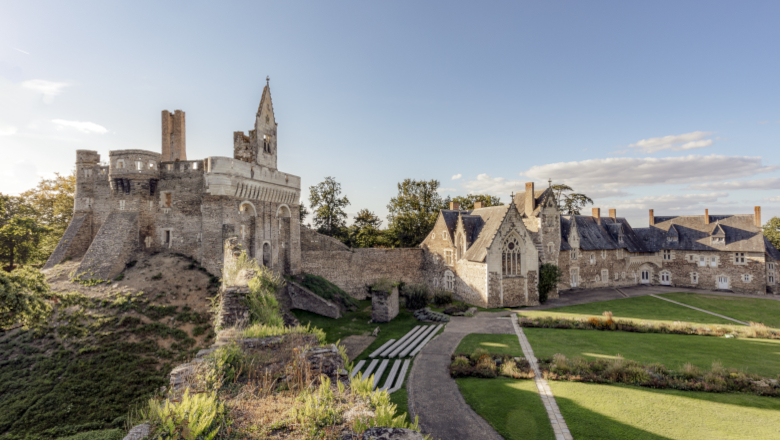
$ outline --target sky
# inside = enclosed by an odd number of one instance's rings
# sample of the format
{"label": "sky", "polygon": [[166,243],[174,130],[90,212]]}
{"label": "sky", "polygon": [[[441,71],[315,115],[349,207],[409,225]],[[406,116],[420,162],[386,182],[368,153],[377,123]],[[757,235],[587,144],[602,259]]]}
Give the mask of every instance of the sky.
{"label": "sky", "polygon": [[367,208],[386,220],[388,203],[404,178],[441,181],[441,196],[490,193],[508,204],[510,194],[531,181],[544,188],[550,178],[591,196],[603,212],[613,207],[635,227],[648,226],[648,208],[659,215],[752,213],[754,205],[763,207],[763,221],[780,214],[780,25],[780,2],[661,1],[647,2],[305,1],[200,2],[196,1],[0,1],[0,193],[16,194],[34,186],[40,179],[73,171],[76,149],[97,150],[105,161],[110,150],[135,149],[161,151],[160,111],[180,109],[186,112],[187,159],[232,155],[233,131],[250,131],[267,75],[270,81],[278,129],[278,168],[302,178],[302,200],[308,207],[309,187],[332,175],[349,199],[348,214]]}

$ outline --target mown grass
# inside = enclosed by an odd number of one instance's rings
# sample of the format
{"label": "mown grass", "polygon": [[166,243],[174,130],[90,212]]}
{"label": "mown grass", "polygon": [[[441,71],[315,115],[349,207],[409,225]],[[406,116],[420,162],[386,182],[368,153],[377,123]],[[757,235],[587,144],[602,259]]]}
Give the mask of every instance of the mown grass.
{"label": "mown grass", "polygon": [[[593,316],[600,317],[604,311],[611,311],[615,318],[643,321],[654,321],[670,323],[676,321],[680,321],[704,324],[721,324],[736,325],[734,322],[649,296],[636,297],[569,306],[537,311],[520,311],[518,315],[530,317],[551,316],[567,318],[587,318]],[[727,313],[717,312],[729,316]]]}
{"label": "mown grass", "polygon": [[692,293],[683,293],[678,292],[658,295],[666,298],[746,322],[757,322],[762,323],[769,327],[780,328],[780,301],[770,299],[733,297]]}
{"label": "mown grass", "polygon": [[556,353],[561,353],[569,358],[580,356],[587,359],[610,358],[620,354],[625,358],[644,363],[660,362],[670,369],[678,369],[687,362],[708,370],[714,361],[720,361],[724,367],[738,369],[768,377],[776,377],[780,372],[780,340],[728,338],[705,336],[618,332],[529,328],[523,328],[525,333],[537,357],[551,357]]}
{"label": "mown grass", "polygon": [[478,348],[482,348],[493,354],[506,354],[512,356],[517,356],[522,357],[523,353],[516,335],[512,334],[479,334],[475,333],[464,336],[454,353],[472,353]]}
{"label": "mown grass", "polygon": [[[574,438],[614,440],[633,439],[651,440],[674,439],[686,440],[735,439],[767,439],[780,437],[780,399],[743,394],[721,394],[689,391],[659,390],[621,385],[603,385],[572,382],[549,381],[549,383],[561,411]],[[506,396],[493,396],[486,394],[484,399],[509,400]],[[489,383],[494,380],[482,380]]]}
{"label": "mown grass", "polygon": [[417,325],[422,324],[409,312],[402,310],[390,323],[368,323],[371,319],[371,300],[359,301],[358,311],[348,312],[338,319],[334,319],[301,310],[293,310],[292,312],[303,325],[310,324],[326,332],[326,343],[334,343],[351,335],[369,335],[379,326],[380,332],[375,341],[353,361],[357,361],[367,359],[369,354],[378,348],[390,339],[398,339]]}
{"label": "mown grass", "polygon": [[[550,440],[555,439],[554,432],[533,380],[516,380],[503,378],[491,379],[467,378],[460,378],[455,380],[465,401],[501,435],[508,440]],[[592,439],[599,438],[596,432],[574,438],[585,438]]]}

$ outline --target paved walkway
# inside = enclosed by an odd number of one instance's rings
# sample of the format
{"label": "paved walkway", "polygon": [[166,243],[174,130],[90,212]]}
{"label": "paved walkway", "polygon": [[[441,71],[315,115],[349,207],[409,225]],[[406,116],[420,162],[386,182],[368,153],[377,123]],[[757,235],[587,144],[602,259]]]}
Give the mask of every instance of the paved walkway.
{"label": "paved walkway", "polygon": [[574,440],[563,417],[547,381],[543,378],[531,346],[517,320],[517,315],[512,316],[512,323],[523,351],[524,356],[529,362],[535,374],[534,380],[546,411],[550,420],[557,440]]}
{"label": "paved walkway", "polygon": [[511,320],[507,317],[498,317],[494,314],[486,313],[479,313],[474,318],[454,317],[445,327],[444,332],[429,342],[415,359],[407,384],[409,412],[412,418],[418,415],[422,432],[429,434],[435,439],[448,440],[470,439],[503,440],[500,435],[466,403],[457,386],[455,380],[450,377],[448,368],[451,362],[451,356],[464,336],[471,333],[515,334]]}
{"label": "paved walkway", "polygon": [[749,325],[749,323],[737,320],[738,319],[731,318],[727,316],[712,312],[707,310],[692,306],[669,299],[653,294],[651,294],[652,297],[679,305],[715,316],[735,322],[741,324],[745,325]]}

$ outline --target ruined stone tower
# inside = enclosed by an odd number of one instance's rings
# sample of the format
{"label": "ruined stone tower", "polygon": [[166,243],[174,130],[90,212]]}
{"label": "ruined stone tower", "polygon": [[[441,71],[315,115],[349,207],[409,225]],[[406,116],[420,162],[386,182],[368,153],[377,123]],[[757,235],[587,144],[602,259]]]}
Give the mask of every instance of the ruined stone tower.
{"label": "ruined stone tower", "polygon": [[234,157],[245,162],[261,165],[274,170],[277,168],[277,125],[274,114],[269,85],[267,77],[267,84],[263,90],[261,101],[257,111],[254,130],[249,131],[249,136],[245,135],[242,131],[234,132]]}
{"label": "ruined stone tower", "polygon": [[173,114],[166,110],[162,110],[162,161],[166,162],[187,161],[186,150],[185,127],[185,112],[176,109]]}

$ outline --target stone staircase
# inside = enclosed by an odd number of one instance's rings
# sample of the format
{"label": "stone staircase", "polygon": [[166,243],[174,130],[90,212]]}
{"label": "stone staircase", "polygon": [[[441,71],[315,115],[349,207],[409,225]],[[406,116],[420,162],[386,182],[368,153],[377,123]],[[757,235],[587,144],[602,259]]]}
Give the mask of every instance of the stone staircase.
{"label": "stone staircase", "polygon": [[75,214],[72,219],[62,238],[42,269],[48,269],[60,263],[65,259],[69,257],[80,257],[89,248],[91,237],[91,223],[89,214]]}

